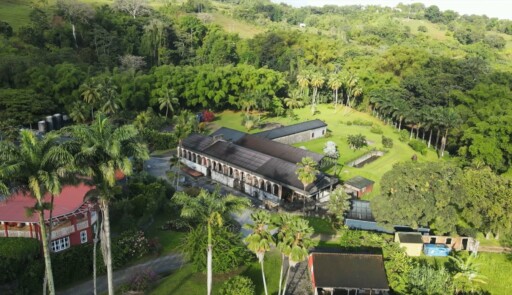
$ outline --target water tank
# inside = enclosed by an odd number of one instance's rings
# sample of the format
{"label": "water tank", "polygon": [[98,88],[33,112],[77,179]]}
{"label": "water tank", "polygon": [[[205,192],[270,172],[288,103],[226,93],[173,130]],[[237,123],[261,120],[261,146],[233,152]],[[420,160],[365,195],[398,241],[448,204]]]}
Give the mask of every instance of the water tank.
{"label": "water tank", "polygon": [[38,131],[42,133],[45,133],[46,131],[46,122],[43,120],[42,120],[38,122]]}
{"label": "water tank", "polygon": [[63,114],[62,117],[62,124],[61,128],[62,127],[68,124],[70,120],[69,116],[67,114]]}
{"label": "water tank", "polygon": [[47,116],[46,118],[47,126],[47,130],[48,132],[56,129],[54,129],[53,117],[51,116]]}
{"label": "water tank", "polygon": [[61,114],[57,113],[58,114],[54,114],[53,116],[54,130],[59,130],[62,126],[62,118]]}

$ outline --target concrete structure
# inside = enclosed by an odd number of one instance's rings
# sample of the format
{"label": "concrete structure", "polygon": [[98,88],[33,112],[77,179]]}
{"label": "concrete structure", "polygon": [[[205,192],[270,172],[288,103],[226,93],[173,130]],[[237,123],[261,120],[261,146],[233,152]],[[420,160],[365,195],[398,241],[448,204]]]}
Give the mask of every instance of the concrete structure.
{"label": "concrete structure", "polygon": [[346,193],[355,197],[360,198],[365,194],[372,192],[373,188],[374,181],[365,178],[360,176],[358,176],[345,181],[344,186]]}
{"label": "concrete structure", "polygon": [[478,251],[479,243],[477,240],[471,237],[457,237],[445,236],[427,235],[423,235],[422,238],[423,243],[428,244],[442,244],[454,250],[460,251],[461,250],[474,251]]}
{"label": "concrete structure", "polygon": [[421,233],[417,232],[395,232],[394,242],[400,243],[400,247],[405,249],[407,255],[416,257],[421,255],[423,248],[423,242]]}
{"label": "concrete structure", "polygon": [[295,172],[297,168],[296,164],[304,157],[310,157],[318,163],[323,159],[323,155],[286,145],[263,138],[227,128],[223,128],[209,136],[194,134],[183,140],[177,150],[182,163],[188,167],[224,185],[235,188],[274,206],[279,205],[282,200],[293,201],[295,197],[312,199],[317,201],[328,196],[333,187],[337,182],[336,178],[320,173],[314,182],[305,188],[298,178]]}
{"label": "concrete structure", "polygon": [[310,274],[314,295],[327,294],[388,294],[390,289],[388,283],[383,261],[382,255],[371,254],[333,253],[317,252],[309,254],[308,261],[308,266]]}
{"label": "concrete structure", "polygon": [[290,145],[291,144],[308,141],[314,139],[324,137],[327,130],[327,125],[322,121],[317,119],[288,126],[268,130],[253,134],[256,136],[265,138],[271,140]]}
{"label": "concrete structure", "polygon": [[[52,219],[50,220],[48,211],[45,211],[45,223],[53,223],[52,238],[50,249],[54,252],[59,252],[75,245],[92,242],[93,238],[93,229],[96,225],[98,217],[97,212],[97,208],[92,203],[84,202],[84,195],[93,188],[84,184],[80,184],[76,186],[64,186],[60,195],[54,197],[54,206]],[[34,206],[35,200],[29,196],[20,193],[16,193],[0,203],[0,237],[18,237],[33,238],[41,240],[41,231],[38,216],[35,212],[31,217],[26,215],[26,208],[30,208]],[[50,196],[45,194],[45,202],[50,202]]]}

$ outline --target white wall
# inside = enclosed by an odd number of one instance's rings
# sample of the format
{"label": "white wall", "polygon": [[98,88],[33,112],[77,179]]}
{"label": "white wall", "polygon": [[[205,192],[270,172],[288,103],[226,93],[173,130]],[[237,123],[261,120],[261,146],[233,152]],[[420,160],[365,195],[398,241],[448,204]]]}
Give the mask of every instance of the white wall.
{"label": "white wall", "polygon": [[211,175],[212,180],[214,180],[222,184],[226,185],[230,187],[234,187],[234,179],[232,178],[215,171],[213,171],[212,170]]}
{"label": "white wall", "polygon": [[183,158],[181,158],[181,162],[190,168],[200,172],[204,174],[205,176],[207,173],[207,168],[203,166],[188,160]]}
{"label": "white wall", "polygon": [[278,138],[274,139],[274,141],[275,141],[286,144],[291,144],[308,141],[314,139],[324,137],[325,133],[326,131],[327,133],[327,127],[322,127],[320,128],[319,128],[302,132],[291,135]]}

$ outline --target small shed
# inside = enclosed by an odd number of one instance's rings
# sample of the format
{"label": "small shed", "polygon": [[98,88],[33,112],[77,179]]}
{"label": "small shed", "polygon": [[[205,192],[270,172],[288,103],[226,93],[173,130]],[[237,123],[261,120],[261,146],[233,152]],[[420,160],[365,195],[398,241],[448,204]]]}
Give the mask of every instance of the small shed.
{"label": "small shed", "polygon": [[423,248],[423,242],[422,238],[421,233],[417,232],[397,232],[396,231],[394,241],[399,243],[401,248],[404,248],[408,256],[421,256]]}
{"label": "small shed", "polygon": [[318,252],[314,252],[309,255],[308,262],[308,266],[311,276],[314,295],[323,294],[388,294],[389,287],[383,261],[382,255],[374,254],[333,253]]}
{"label": "small shed", "polygon": [[365,194],[370,193],[373,189],[374,180],[373,182],[372,180],[359,176],[355,176],[357,177],[352,178],[344,182],[345,191],[349,194],[353,195],[355,197],[360,198]]}

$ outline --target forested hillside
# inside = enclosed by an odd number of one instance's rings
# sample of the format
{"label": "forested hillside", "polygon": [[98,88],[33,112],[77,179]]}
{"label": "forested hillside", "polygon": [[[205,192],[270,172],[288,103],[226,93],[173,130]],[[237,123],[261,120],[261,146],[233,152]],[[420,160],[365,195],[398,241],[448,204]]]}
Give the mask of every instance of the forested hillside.
{"label": "forested hillside", "polygon": [[44,116],[56,112],[68,113],[76,122],[89,121],[95,110],[101,109],[123,123],[157,111],[172,118],[177,109],[202,110],[246,109],[267,112],[272,116],[293,115],[293,108],[327,102],[346,104],[384,119],[440,150],[440,155],[446,152],[458,158],[463,166],[490,166],[495,172],[511,174],[512,144],[512,21],[478,16],[462,16],[452,11],[440,11],[436,6],[426,7],[421,4],[403,5],[393,8],[350,6],[340,7],[334,6],[298,8],[266,1],[208,1],[204,0],[172,1],[167,3],[132,0],[85,2],[70,0],[29,2],[10,0],[3,1],[0,28],[0,124],[4,137],[13,137],[17,128],[33,125]]}

